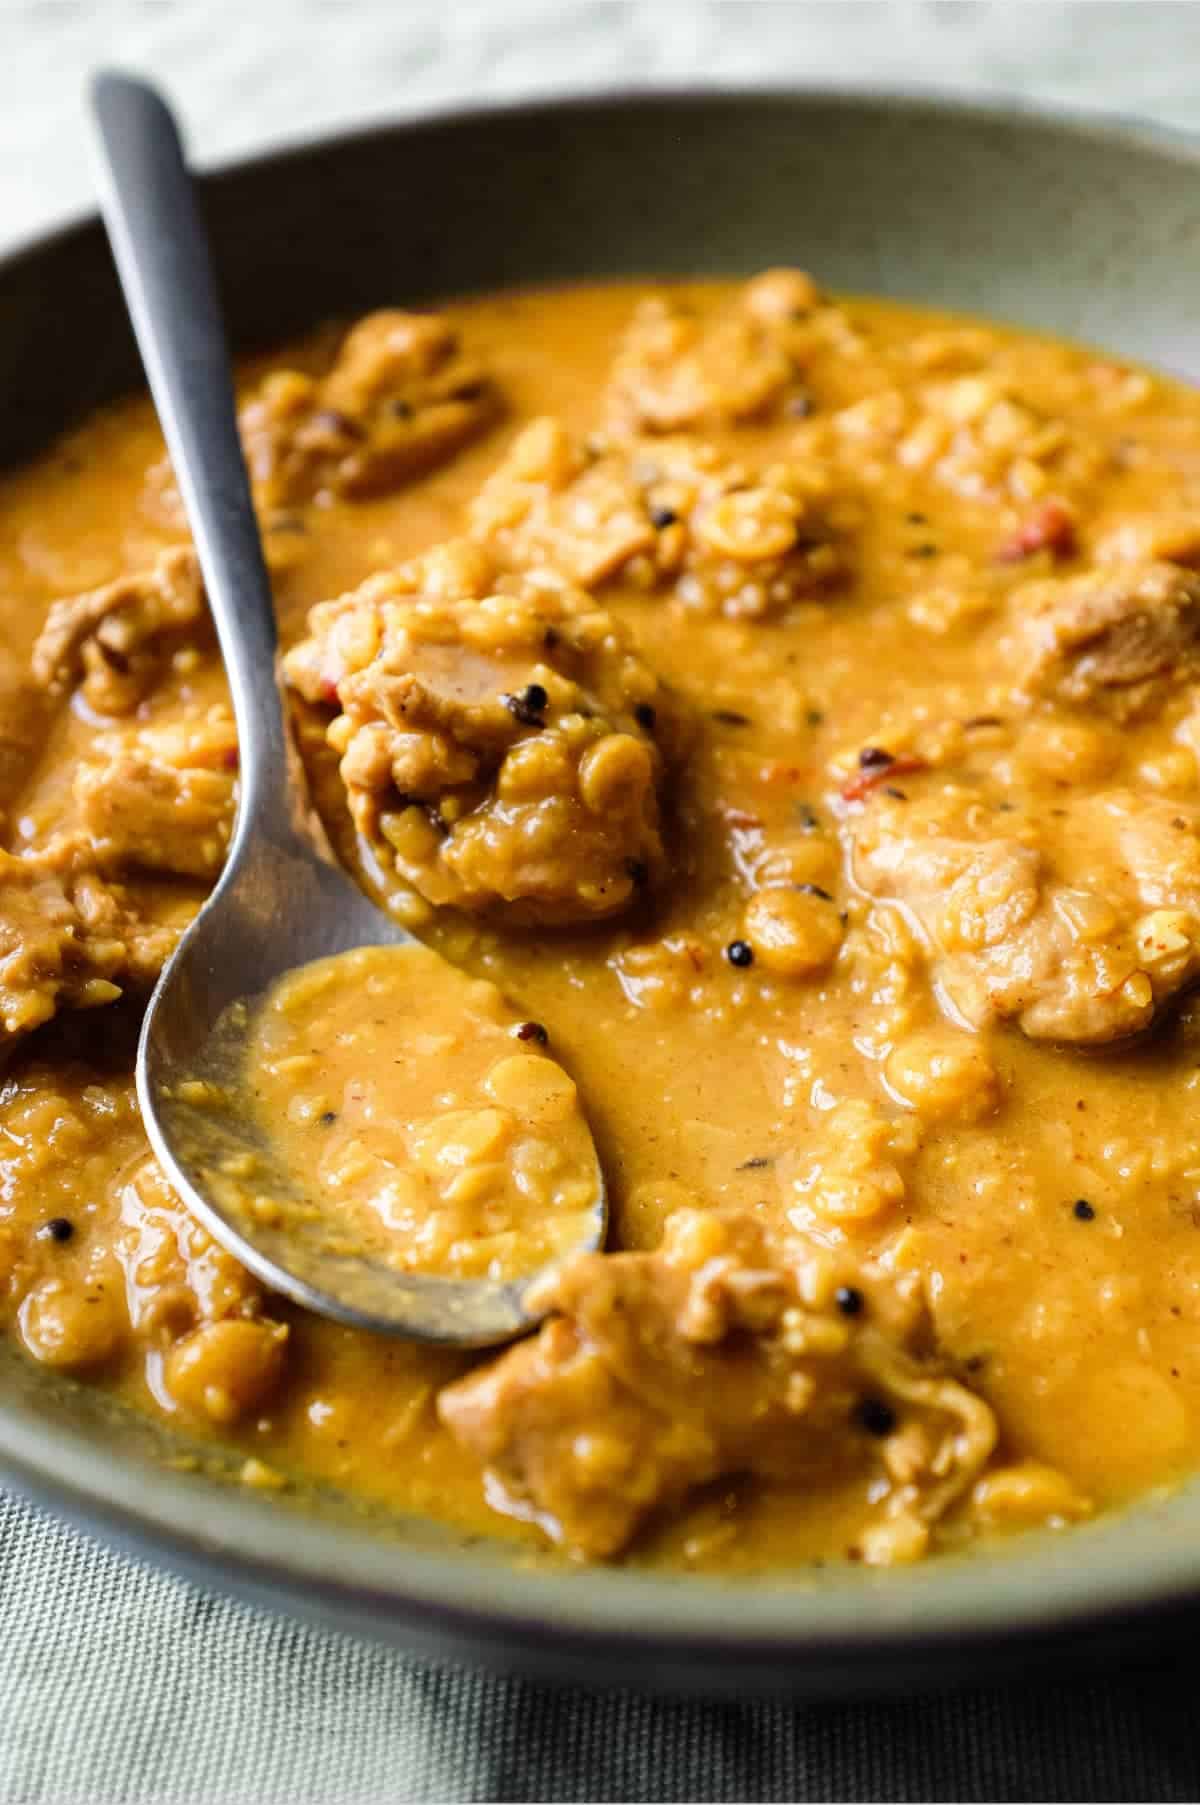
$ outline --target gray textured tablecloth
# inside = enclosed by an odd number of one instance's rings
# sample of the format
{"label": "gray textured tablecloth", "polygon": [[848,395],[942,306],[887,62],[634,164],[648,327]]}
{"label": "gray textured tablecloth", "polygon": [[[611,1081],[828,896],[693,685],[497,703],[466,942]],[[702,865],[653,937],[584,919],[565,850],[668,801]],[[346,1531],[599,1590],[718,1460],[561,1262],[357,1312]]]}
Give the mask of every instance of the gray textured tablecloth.
{"label": "gray textured tablecloth", "polygon": [[794,1708],[775,1704],[730,1705],[534,1687],[518,1680],[422,1662],[266,1615],[140,1567],[0,1494],[0,1796],[7,1805],[208,1805],[375,1805],[397,1800],[1195,1800],[1200,1797],[1200,1737],[1191,1660],[1106,1679],[1064,1674],[1023,1689],[972,1691],[897,1701]]}
{"label": "gray textured tablecloth", "polygon": [[[1131,1674],[1045,1677],[1030,1687],[831,1707],[729,1706],[533,1688],[523,1682],[426,1663],[269,1617],[122,1558],[0,1492],[0,1805],[364,1804],[380,1800],[1195,1799],[1200,1796],[1200,1718],[1185,1657]],[[178,97],[201,160],[321,127],[442,100],[657,79],[886,81],[1026,93],[1192,126],[1200,116],[1200,5],[1184,4],[698,4],[657,0],[509,0],[499,5],[436,0],[213,0],[31,4],[0,0],[0,247],[89,200],[79,95],[87,68],[117,60],[157,73]]]}

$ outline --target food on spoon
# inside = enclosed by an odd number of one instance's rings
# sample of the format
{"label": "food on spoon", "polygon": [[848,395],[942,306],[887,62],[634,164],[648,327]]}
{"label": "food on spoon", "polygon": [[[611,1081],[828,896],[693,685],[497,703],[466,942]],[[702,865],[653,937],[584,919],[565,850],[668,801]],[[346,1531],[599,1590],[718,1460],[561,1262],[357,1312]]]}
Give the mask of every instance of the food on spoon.
{"label": "food on spoon", "polygon": [[544,1029],[520,1016],[489,981],[467,977],[420,945],[363,947],[301,967],[274,985],[255,1013],[238,1090],[272,1153],[272,1170],[292,1182],[286,1192],[273,1191],[253,1164],[220,1182],[219,1198],[238,1218],[269,1212],[273,1224],[287,1223],[293,1197],[302,1198],[307,1238],[334,1252],[363,1256],[396,1269],[463,1278],[510,1279],[533,1273],[595,1236],[602,1185],[576,1085],[554,1056]]}

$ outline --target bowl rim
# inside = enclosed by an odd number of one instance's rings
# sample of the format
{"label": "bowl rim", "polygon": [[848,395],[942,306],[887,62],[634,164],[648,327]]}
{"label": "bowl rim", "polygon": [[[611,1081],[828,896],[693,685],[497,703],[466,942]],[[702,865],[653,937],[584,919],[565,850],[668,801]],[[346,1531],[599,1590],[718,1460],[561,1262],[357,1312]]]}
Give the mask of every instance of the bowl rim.
{"label": "bowl rim", "polygon": [[[378,1533],[303,1516],[234,1486],[223,1489],[162,1466],[112,1461],[81,1431],[52,1424],[33,1405],[0,1402],[0,1476],[25,1495],[139,1556],[150,1552],[194,1579],[342,1627],[400,1642],[429,1637],[458,1648],[505,1647],[550,1654],[556,1663],[579,1655],[608,1656],[627,1685],[664,1660],[677,1672],[736,1664],[747,1673],[779,1675],[781,1659],[825,1669],[826,1680],[876,1681],[902,1657],[1021,1645],[1023,1654],[1100,1627],[1138,1629],[1166,1608],[1200,1605],[1200,1539],[1167,1532],[1154,1543],[1148,1532],[1130,1561],[1129,1537],[1170,1507],[1154,1501],[1070,1531],[1070,1543],[1032,1533],[1020,1539],[1021,1553],[970,1559],[945,1555],[929,1565],[856,1576],[853,1585],[806,1584],[801,1574],[748,1580],[608,1567],[569,1571],[528,1567],[465,1547],[449,1552],[381,1540]],[[991,93],[947,95],[916,84],[688,83],[575,88],[469,106],[445,103],[402,110],[347,128],[323,128],[199,166],[203,187],[254,174],[286,173],[306,160],[387,136],[624,109],[667,112],[767,104],[895,111],[1010,126],[1029,124],[1070,139],[1098,142],[1200,167],[1200,138],[1178,128]],[[101,227],[96,211],[85,208],[0,246],[0,278]]]}
{"label": "bowl rim", "polygon": [[[1109,112],[1065,102],[1051,104],[1008,90],[952,91],[921,83],[783,82],[767,79],[761,82],[695,81],[564,85],[526,96],[500,96],[486,102],[458,103],[445,99],[374,113],[350,126],[319,126],[270,139],[254,151],[224,153],[211,159],[195,156],[187,126],[183,121],[185,152],[202,189],[230,178],[270,171],[327,151],[366,144],[376,137],[412,130],[482,126],[520,116],[605,111],[620,107],[700,108],[758,102],[841,106],[849,110],[868,108],[972,119],[1000,126],[1023,122],[1076,138],[1141,149],[1189,163],[1200,163],[1200,132],[1122,112]],[[37,258],[73,236],[103,228],[97,207],[85,205],[66,206],[57,216],[0,241],[0,278],[26,257]]]}

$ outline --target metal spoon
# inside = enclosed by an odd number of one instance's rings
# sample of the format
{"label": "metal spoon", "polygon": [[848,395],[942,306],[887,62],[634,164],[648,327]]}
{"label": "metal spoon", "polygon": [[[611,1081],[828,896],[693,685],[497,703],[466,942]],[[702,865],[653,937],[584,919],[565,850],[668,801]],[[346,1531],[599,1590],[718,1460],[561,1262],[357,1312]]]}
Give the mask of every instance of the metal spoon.
{"label": "metal spoon", "polygon": [[[382,913],[323,852],[296,775],[277,672],[277,637],[271,594],[237,429],[230,367],[207,245],[176,125],[163,99],[150,86],[118,73],[102,73],[92,84],[103,212],[130,315],[193,534],[231,690],[240,748],[240,806],[225,872],[164,971],[150,1001],[137,1051],[137,1091],[151,1144],[170,1182],[211,1232],[266,1284],[312,1310],[349,1323],[429,1341],[479,1347],[510,1339],[533,1326],[522,1299],[534,1276],[510,1282],[399,1274],[365,1255],[335,1254],[288,1211],[284,1227],[232,1217],[212,1176],[240,1154],[268,1164],[274,1187],[294,1190],[248,1115],[185,1101],[189,1078],[226,1080],[242,1054],[254,999],[292,968],[361,946],[412,944],[413,937]],[[597,1159],[595,1201],[581,1248],[601,1246],[606,1228],[606,1193]]]}

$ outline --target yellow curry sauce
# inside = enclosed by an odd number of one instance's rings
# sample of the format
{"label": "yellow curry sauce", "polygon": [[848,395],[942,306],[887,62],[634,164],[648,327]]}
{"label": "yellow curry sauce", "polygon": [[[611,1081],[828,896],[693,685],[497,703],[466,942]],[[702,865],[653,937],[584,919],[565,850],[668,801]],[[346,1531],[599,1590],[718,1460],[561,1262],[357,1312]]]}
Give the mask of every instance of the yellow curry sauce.
{"label": "yellow curry sauce", "polygon": [[572,1078],[545,1052],[545,1029],[514,1012],[492,982],[467,977],[423,947],[365,947],[304,966],[274,985],[254,1015],[245,1066],[232,1097],[253,1117],[290,1186],[285,1198],[255,1185],[255,1168],[230,1174],[241,1211],[284,1222],[301,1197],[332,1249],[373,1259],[397,1271],[506,1279],[529,1275],[590,1239],[600,1183],[589,1135]]}
{"label": "yellow curry sauce", "polygon": [[[248,1479],[318,1478],[394,1507],[576,1553],[737,1568],[832,1557],[903,1560],[995,1530],[1069,1522],[1185,1476],[1200,1462],[1200,1021],[1187,995],[1200,971],[1200,401],[1189,390],[1091,351],[888,303],[834,300],[783,270],[743,284],[634,285],[500,296],[426,316],[378,315],[247,371],[243,429],[274,574],[301,751],[334,843],[362,880],[463,971],[496,984],[575,1079],[611,1189],[614,1253],[571,1262],[544,1282],[545,1329],[507,1354],[453,1357],[312,1320],[262,1291],[184,1212],[150,1161],[131,1089],[132,1043],[145,989],[221,865],[236,798],[236,745],[199,580],[148,404],[135,400],[99,415],[1,487],[0,1018],[10,1045],[0,1103],[0,1284],[4,1319],[27,1354],[245,1451]],[[372,1056],[371,1019],[343,988],[278,1022],[264,1109],[318,1162]],[[394,1122],[358,1152],[403,1170]],[[321,1032],[321,1085],[285,1062]],[[395,1224],[427,1222],[409,1171]]]}

